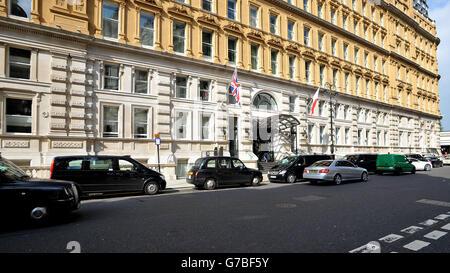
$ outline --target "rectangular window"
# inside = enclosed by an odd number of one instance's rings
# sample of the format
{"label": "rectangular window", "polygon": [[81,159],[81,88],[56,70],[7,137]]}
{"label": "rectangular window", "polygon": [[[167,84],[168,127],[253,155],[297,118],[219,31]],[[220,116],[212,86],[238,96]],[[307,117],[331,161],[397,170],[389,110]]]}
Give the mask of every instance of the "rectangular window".
{"label": "rectangular window", "polygon": [[291,112],[295,112],[295,102],[296,98],[293,96],[289,96],[289,111]]}
{"label": "rectangular window", "polygon": [[369,98],[370,92],[370,81],[368,80],[366,80],[366,97]]}
{"label": "rectangular window", "polygon": [[175,122],[176,134],[176,138],[179,139],[187,139],[188,118],[188,113],[186,112],[178,112],[176,115]]}
{"label": "rectangular window", "polygon": [[336,24],[336,17],[335,13],[336,14],[335,10],[331,9],[331,14],[330,19],[331,17],[331,23]]}
{"label": "rectangular window", "polygon": [[236,0],[228,0],[228,4],[227,13],[229,19],[236,20],[237,16],[236,7]]}
{"label": "rectangular window", "polygon": [[336,56],[336,51],[337,53],[336,49],[336,45],[337,41],[334,39],[331,40],[331,45],[332,55],[335,56]]}
{"label": "rectangular window", "polygon": [[258,8],[253,6],[250,6],[250,26],[256,28],[258,28],[259,24],[258,15]]}
{"label": "rectangular window", "polygon": [[230,64],[236,64],[237,56],[237,39],[233,38],[228,38],[228,60]]}
{"label": "rectangular window", "polygon": [[336,129],[336,142],[337,144],[341,144],[341,129],[342,128],[338,127]]}
{"label": "rectangular window", "polygon": [[345,143],[346,145],[350,144],[350,130],[351,129],[347,128],[345,130]]}
{"label": "rectangular window", "polygon": [[296,59],[295,56],[289,56],[289,77],[292,81],[294,79],[295,75],[295,63]]}
{"label": "rectangular window", "polygon": [[213,5],[212,0],[202,0],[202,9],[207,11],[212,12],[213,10]]}
{"label": "rectangular window", "polygon": [[321,87],[324,87],[325,85],[325,67],[324,65],[320,65],[319,71],[320,73],[320,83]]}
{"label": "rectangular window", "polygon": [[348,58],[348,45],[346,44],[343,45],[344,60],[346,60],[347,62]]}
{"label": "rectangular window", "polygon": [[209,101],[210,99],[210,81],[204,80],[200,80],[199,84],[200,88],[200,99],[203,101]]}
{"label": "rectangular window", "polygon": [[175,52],[180,53],[184,53],[185,51],[185,30],[186,26],[184,23],[180,23],[175,21],[173,23],[173,47]]}
{"label": "rectangular window", "polygon": [[9,77],[13,78],[30,79],[31,56],[31,51],[17,48],[11,48],[13,47],[9,48]]}
{"label": "rectangular window", "polygon": [[347,17],[344,16],[343,19],[343,27],[346,31],[347,29]]}
{"label": "rectangular window", "polygon": [[276,34],[278,33],[278,29],[277,25],[278,19],[276,15],[272,15],[271,13],[270,18],[270,33],[272,34]]}
{"label": "rectangular window", "polygon": [[148,115],[149,111],[150,110],[146,109],[135,108],[134,111],[134,138],[148,138]]}
{"label": "rectangular window", "polygon": [[309,46],[310,46],[309,38],[310,30],[309,28],[304,28],[304,45]]}
{"label": "rectangular window", "polygon": [[153,46],[154,44],[154,16],[155,15],[143,12],[141,13],[140,22],[140,31],[141,41],[142,45],[149,46]]}
{"label": "rectangular window", "polygon": [[113,170],[113,160],[111,159],[90,159],[89,162],[89,169],[92,170],[99,170],[108,171]]}
{"label": "rectangular window", "polygon": [[187,77],[179,76],[177,76],[176,79],[176,95],[175,93],[176,98],[187,98]]}
{"label": "rectangular window", "polygon": [[272,74],[274,75],[278,75],[278,70],[277,72],[278,64],[278,51],[276,50],[271,50],[271,64]]}
{"label": "rectangular window", "polygon": [[105,64],[104,67],[104,89],[113,90],[119,90],[119,65]]}
{"label": "rectangular window", "polygon": [[288,39],[292,41],[295,40],[294,24],[293,22],[288,22]]}
{"label": "rectangular window", "polygon": [[345,91],[348,95],[349,91],[349,73],[345,73],[344,80],[345,87]]}
{"label": "rectangular window", "polygon": [[102,19],[103,35],[105,37],[117,39],[118,38],[119,16],[119,8],[118,4],[110,2],[103,2],[102,16],[104,17]]}
{"label": "rectangular window", "polygon": [[210,137],[211,125],[211,115],[201,114],[201,139],[204,140],[209,140],[211,136]]}
{"label": "rectangular window", "polygon": [[119,107],[117,106],[104,106],[103,109],[103,137],[118,137],[119,135]]}
{"label": "rectangular window", "polygon": [[323,43],[323,39],[324,35],[320,33],[318,35],[318,47],[319,51],[324,51]]}
{"label": "rectangular window", "polygon": [[360,81],[360,77],[356,77],[356,84],[355,82],[356,86],[356,91],[357,95],[360,95],[360,86],[359,85]]}
{"label": "rectangular window", "polygon": [[314,125],[309,124],[308,127],[308,139],[310,144],[312,144],[314,142],[313,139],[313,133]]}
{"label": "rectangular window", "polygon": [[357,35],[358,35],[358,24],[356,23],[354,23],[354,34]]}
{"label": "rectangular window", "polygon": [[311,83],[311,61],[306,61],[305,64],[305,78],[307,83]]}
{"label": "rectangular window", "polygon": [[333,84],[336,90],[338,89],[338,72],[335,68],[333,71]]}
{"label": "rectangular window", "polygon": [[309,11],[309,0],[303,0],[303,7],[305,11]]}
{"label": "rectangular window", "polygon": [[258,63],[259,59],[258,55],[259,47],[260,46],[252,44],[251,47],[251,64],[252,70],[258,70]]}
{"label": "rectangular window", "polygon": [[347,120],[349,108],[350,107],[346,105],[345,107],[344,105],[344,120]]}
{"label": "rectangular window", "polygon": [[325,126],[320,126],[319,131],[320,129],[319,133],[320,135],[319,134],[320,140],[320,144],[325,144]]}
{"label": "rectangular window", "polygon": [[144,70],[135,70],[135,93],[146,94],[148,93],[148,71]]}
{"label": "rectangular window", "polygon": [[323,19],[323,4],[319,3],[318,4],[318,16]]}
{"label": "rectangular window", "polygon": [[32,0],[10,0],[10,15],[26,18],[30,18],[32,6]]}
{"label": "rectangular window", "polygon": [[202,49],[203,57],[206,59],[210,59],[212,58],[213,48],[213,34],[211,31],[203,30],[202,33]]}
{"label": "rectangular window", "polygon": [[6,131],[8,133],[32,133],[32,100],[28,100],[7,98],[6,101],[5,113]]}

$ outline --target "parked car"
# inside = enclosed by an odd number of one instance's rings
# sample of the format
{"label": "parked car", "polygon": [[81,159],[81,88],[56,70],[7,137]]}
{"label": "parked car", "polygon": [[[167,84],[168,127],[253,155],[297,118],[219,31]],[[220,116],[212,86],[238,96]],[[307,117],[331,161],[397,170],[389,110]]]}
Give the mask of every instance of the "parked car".
{"label": "parked car", "polygon": [[344,181],[355,180],[359,180],[365,182],[369,181],[368,171],[355,165],[351,162],[347,160],[323,160],[317,162],[306,168],[304,170],[303,178],[309,181],[314,184],[320,181],[333,181],[337,185],[341,184]]}
{"label": "parked car", "polygon": [[50,216],[54,216],[66,214],[80,207],[80,201],[77,188],[74,183],[63,181],[44,179],[35,179],[30,177],[21,169],[13,163],[0,155],[0,205],[3,214],[9,217],[19,217],[27,216],[36,221],[42,220]]}
{"label": "parked car", "polygon": [[413,175],[416,171],[415,166],[407,159],[405,155],[395,154],[382,154],[377,156],[377,173],[382,174],[387,172],[394,173],[398,175],[405,172],[411,172]]}
{"label": "parked car", "polygon": [[415,166],[416,170],[431,171],[432,167],[433,168],[431,163],[429,161],[425,161],[419,160],[415,158],[408,158],[409,162],[410,160],[412,165],[413,164]]}
{"label": "parked car", "polygon": [[436,168],[443,167],[443,161],[437,157],[435,156],[429,156],[431,157],[426,157],[426,161],[427,160],[432,164],[433,168]]}
{"label": "parked car", "polygon": [[408,158],[413,158],[423,161],[428,161],[423,155],[419,154],[406,154],[405,156]]}
{"label": "parked car", "polygon": [[352,154],[350,155],[345,155],[344,159],[349,161],[358,166],[366,169],[370,172],[375,172],[376,170],[376,162],[378,154]]}
{"label": "parked car", "polygon": [[165,189],[166,185],[165,177],[161,174],[148,168],[142,164],[128,156],[61,156],[54,158],[51,167],[51,178],[72,181],[79,186],[80,192],[83,197],[102,194],[129,192],[142,192],[149,195],[153,195]]}
{"label": "parked car", "polygon": [[208,190],[212,190],[220,186],[237,185],[252,185],[254,186],[259,185],[263,178],[261,171],[253,169],[247,168],[243,162],[237,158],[227,157],[205,157],[196,160],[193,167],[188,171],[186,179],[187,183],[193,184],[197,188],[203,188]]}
{"label": "parked car", "polygon": [[318,161],[323,160],[331,160],[333,156],[329,155],[300,155],[294,156],[286,157],[277,163],[274,167],[272,167],[268,173],[268,177],[270,182],[282,182],[295,183],[299,179],[303,179],[303,172],[305,168]]}
{"label": "parked car", "polygon": [[444,157],[443,164],[444,165],[450,165],[450,157],[446,157],[445,159]]}

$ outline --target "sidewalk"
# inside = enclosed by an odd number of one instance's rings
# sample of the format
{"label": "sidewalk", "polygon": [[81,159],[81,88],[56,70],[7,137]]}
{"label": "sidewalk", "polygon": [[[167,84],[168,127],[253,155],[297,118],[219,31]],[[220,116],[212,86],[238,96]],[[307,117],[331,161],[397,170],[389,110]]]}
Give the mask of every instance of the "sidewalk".
{"label": "sidewalk", "polygon": [[[167,181],[166,189],[181,189],[190,188],[194,188],[194,185],[186,182],[186,179],[176,179],[178,180],[173,180]],[[263,181],[260,183],[269,183],[269,180],[267,179],[267,175],[263,175]]]}

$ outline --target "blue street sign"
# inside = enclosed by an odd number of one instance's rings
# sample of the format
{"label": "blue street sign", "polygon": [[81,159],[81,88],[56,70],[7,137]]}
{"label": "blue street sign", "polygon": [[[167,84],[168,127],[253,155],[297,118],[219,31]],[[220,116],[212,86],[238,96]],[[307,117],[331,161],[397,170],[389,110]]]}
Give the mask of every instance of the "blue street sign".
{"label": "blue street sign", "polygon": [[161,138],[157,137],[159,138],[155,138],[155,143],[158,147],[161,143]]}

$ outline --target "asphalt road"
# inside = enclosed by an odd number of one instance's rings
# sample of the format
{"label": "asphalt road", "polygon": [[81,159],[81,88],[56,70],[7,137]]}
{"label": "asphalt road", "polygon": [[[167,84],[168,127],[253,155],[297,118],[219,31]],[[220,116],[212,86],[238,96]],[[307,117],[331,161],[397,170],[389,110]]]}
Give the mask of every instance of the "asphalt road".
{"label": "asphalt road", "polygon": [[124,196],[83,201],[81,208],[66,219],[41,226],[14,226],[2,224],[0,228],[0,253],[68,253],[68,242],[78,241],[81,253],[123,253],[127,252],[150,253],[301,253],[305,252],[334,253],[360,252],[369,249],[373,251],[413,253],[417,252],[450,253],[450,166],[427,172],[418,172],[414,175],[406,174],[399,176],[383,175],[371,175],[368,183],[357,182],[345,183],[338,186],[327,184],[312,185],[308,183],[284,184],[268,184],[255,187],[243,187],[220,189],[214,191],[196,190],[187,190],[167,192],[156,196]]}

